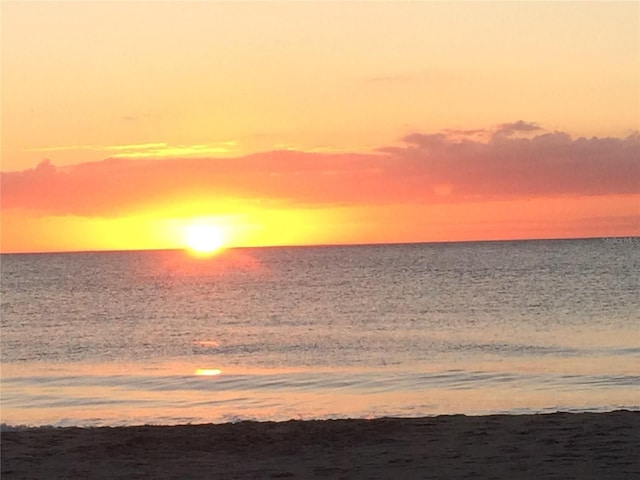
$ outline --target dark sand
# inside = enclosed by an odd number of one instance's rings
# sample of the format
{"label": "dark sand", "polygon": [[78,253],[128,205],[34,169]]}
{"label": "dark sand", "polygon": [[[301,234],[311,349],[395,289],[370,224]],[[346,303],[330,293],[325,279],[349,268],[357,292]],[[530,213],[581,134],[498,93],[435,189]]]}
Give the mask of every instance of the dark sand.
{"label": "dark sand", "polygon": [[246,422],[218,425],[121,427],[115,428],[42,428],[3,432],[1,439],[2,480],[25,478],[52,479],[125,479],[143,478],[166,479],[279,479],[436,479],[446,478],[521,479],[640,479],[640,412],[618,411],[609,413],[595,413],[473,417],[451,416],[411,419],[296,421],[277,423]]}

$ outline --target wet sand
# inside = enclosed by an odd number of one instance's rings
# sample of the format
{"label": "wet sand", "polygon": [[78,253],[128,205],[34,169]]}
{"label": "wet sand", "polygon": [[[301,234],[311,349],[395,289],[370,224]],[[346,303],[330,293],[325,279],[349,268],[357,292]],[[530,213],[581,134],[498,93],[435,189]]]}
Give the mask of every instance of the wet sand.
{"label": "wet sand", "polygon": [[295,421],[275,423],[246,422],[217,425],[154,426],[104,428],[39,428],[3,432],[1,438],[1,479],[131,479],[136,478],[173,479],[415,479],[475,478],[492,479],[636,479],[640,478],[640,412],[617,411],[609,413],[559,413],[539,415],[445,416],[410,419]]}

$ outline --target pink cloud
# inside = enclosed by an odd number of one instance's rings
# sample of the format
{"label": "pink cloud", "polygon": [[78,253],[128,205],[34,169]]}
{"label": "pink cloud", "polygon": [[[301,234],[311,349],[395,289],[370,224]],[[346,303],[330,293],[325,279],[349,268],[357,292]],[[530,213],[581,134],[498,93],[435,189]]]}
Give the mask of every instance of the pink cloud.
{"label": "pink cloud", "polygon": [[34,168],[18,172],[1,172],[2,209],[22,208],[45,214],[91,216],[117,216],[158,204],[196,197],[229,198],[270,204],[318,206],[339,205],[462,202],[552,196],[595,196],[640,193],[640,135],[636,134],[623,138],[572,138],[564,132],[546,132],[535,123],[519,121],[483,130],[448,130],[432,133],[417,132],[404,137],[400,145],[380,148],[377,153],[361,154],[312,153],[296,151],[275,151],[233,158],[172,159],[152,160],[111,159],[58,168],[46,160]]}

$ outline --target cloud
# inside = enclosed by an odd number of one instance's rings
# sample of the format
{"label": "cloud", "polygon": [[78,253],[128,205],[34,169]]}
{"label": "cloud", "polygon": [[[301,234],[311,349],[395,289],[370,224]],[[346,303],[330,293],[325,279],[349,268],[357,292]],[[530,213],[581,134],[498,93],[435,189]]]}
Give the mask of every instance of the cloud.
{"label": "cloud", "polygon": [[234,141],[226,141],[217,143],[188,145],[174,144],[169,144],[164,142],[137,144],[115,145],[83,145],[42,147],[27,149],[27,151],[38,152],[50,152],[76,150],[111,152],[111,158],[153,158],[187,156],[194,157],[199,156],[221,154],[226,154],[232,152],[238,143]]}
{"label": "cloud", "polygon": [[411,146],[417,147],[420,149],[426,149],[438,147],[447,141],[447,136],[442,133],[430,134],[414,133],[404,137],[403,141]]}
{"label": "cloud", "polygon": [[408,71],[383,74],[368,77],[364,80],[370,84],[384,86],[391,84],[424,83],[439,82],[446,81],[453,82],[465,79],[468,76],[462,72],[458,72],[450,70],[427,69],[429,70]]}
{"label": "cloud", "polygon": [[529,138],[505,137],[504,132],[540,130],[535,124],[516,123],[499,126],[488,142],[467,140],[453,141],[441,135],[413,134],[404,138],[406,147],[393,149],[392,153],[399,159],[399,163],[413,175],[422,177],[425,184],[450,184],[458,195],[469,199],[561,195],[599,195],[640,193],[640,138],[637,134],[624,138],[572,138],[564,132],[544,132]]}
{"label": "cloud", "polygon": [[535,123],[520,120],[515,122],[510,123],[506,123],[499,125],[495,132],[495,135],[499,135],[510,136],[514,134],[514,133],[540,131],[541,127]]}
{"label": "cloud", "polygon": [[640,135],[636,134],[623,138],[574,138],[563,132],[547,132],[534,123],[519,121],[481,130],[444,130],[440,132],[417,132],[404,136],[399,145],[383,147],[372,153],[305,152],[292,150],[267,152],[232,158],[167,158],[141,161],[131,158],[115,158],[63,167],[44,161],[31,170],[1,173],[2,209],[27,209],[43,214],[90,216],[116,216],[169,204],[177,205],[191,199],[207,199],[211,202],[235,202],[239,209],[248,202],[265,206],[298,206],[313,207],[349,205],[418,204],[490,201],[557,196],[602,196],[640,193]]}

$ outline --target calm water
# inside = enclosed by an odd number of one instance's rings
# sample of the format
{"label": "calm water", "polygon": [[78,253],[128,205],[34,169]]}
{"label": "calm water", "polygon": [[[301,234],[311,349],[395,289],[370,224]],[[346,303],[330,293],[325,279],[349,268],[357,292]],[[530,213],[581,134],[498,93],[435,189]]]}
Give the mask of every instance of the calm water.
{"label": "calm water", "polygon": [[79,425],[162,424],[339,417],[416,416],[446,413],[535,412],[561,410],[608,410],[616,408],[640,408],[640,353],[639,300],[640,242],[636,238],[617,240],[544,241],[333,247],[238,249],[210,259],[196,259],[178,251],[3,255],[1,259],[2,422],[11,425]]}

